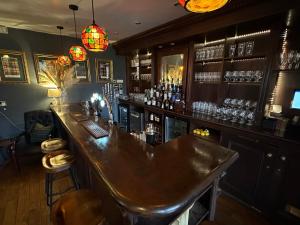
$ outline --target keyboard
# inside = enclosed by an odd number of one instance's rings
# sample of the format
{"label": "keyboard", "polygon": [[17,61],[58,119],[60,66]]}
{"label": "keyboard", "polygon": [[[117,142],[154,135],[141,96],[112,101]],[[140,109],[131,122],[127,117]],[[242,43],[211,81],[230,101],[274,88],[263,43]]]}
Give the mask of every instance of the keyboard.
{"label": "keyboard", "polygon": [[75,120],[78,122],[84,121],[89,119],[88,116],[84,115],[80,113],[70,113],[70,116]]}
{"label": "keyboard", "polygon": [[103,137],[108,136],[109,133],[98,125],[98,124],[90,120],[86,120],[88,121],[84,121],[80,124],[95,138],[99,138]]}

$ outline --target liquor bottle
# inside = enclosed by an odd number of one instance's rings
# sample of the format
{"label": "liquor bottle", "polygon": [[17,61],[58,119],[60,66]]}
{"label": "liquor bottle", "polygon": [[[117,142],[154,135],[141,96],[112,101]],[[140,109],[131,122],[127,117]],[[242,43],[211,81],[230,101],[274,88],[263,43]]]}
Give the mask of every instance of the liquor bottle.
{"label": "liquor bottle", "polygon": [[147,106],[148,100],[148,92],[146,88],[145,90],[144,100],[144,104],[146,104]]}
{"label": "liquor bottle", "polygon": [[172,94],[171,90],[169,90],[168,95],[168,99],[171,99],[172,98]]}
{"label": "liquor bottle", "polygon": [[170,104],[170,102],[168,98],[166,98],[164,102],[164,108],[165,110],[169,110]]}
{"label": "liquor bottle", "polygon": [[160,121],[160,120],[159,116],[155,116],[154,118],[155,122],[159,123]]}
{"label": "liquor bottle", "polygon": [[149,117],[151,117],[149,119],[151,120],[149,121],[154,121],[154,114],[152,112]]}
{"label": "liquor bottle", "polygon": [[147,101],[147,105],[151,105],[152,103],[152,98],[149,96],[148,95]]}
{"label": "liquor bottle", "polygon": [[160,97],[160,90],[159,86],[156,90],[155,97],[158,98]]}
{"label": "liquor bottle", "polygon": [[156,106],[156,97],[154,95],[151,100],[151,104],[152,106]]}
{"label": "liquor bottle", "polygon": [[165,82],[163,77],[161,80],[161,90],[164,91],[165,86]]}
{"label": "liquor bottle", "polygon": [[156,102],[156,106],[160,108],[161,106],[161,99],[159,97]]}
{"label": "liquor bottle", "polygon": [[158,96],[156,100],[156,106],[160,108],[162,103],[161,93],[158,93]]}
{"label": "liquor bottle", "polygon": [[161,108],[164,109],[165,109],[165,105],[166,95],[164,92],[164,94],[161,98]]}
{"label": "liquor bottle", "polygon": [[174,109],[174,103],[171,99],[169,107],[170,112],[171,111],[175,110]]}
{"label": "liquor bottle", "polygon": [[150,90],[150,98],[152,98],[154,94],[154,89],[152,87]]}

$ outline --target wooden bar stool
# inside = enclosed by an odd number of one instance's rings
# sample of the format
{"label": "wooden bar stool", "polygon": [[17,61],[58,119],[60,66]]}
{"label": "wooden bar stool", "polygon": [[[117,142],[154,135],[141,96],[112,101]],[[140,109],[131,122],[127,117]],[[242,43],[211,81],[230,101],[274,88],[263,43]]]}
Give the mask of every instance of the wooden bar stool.
{"label": "wooden bar stool", "polygon": [[42,142],[41,145],[41,151],[45,154],[55,151],[63,149],[66,147],[67,143],[66,141],[60,138],[52,138],[54,139],[49,139]]}
{"label": "wooden bar stool", "polygon": [[53,206],[51,213],[51,218],[53,225],[108,225],[102,212],[101,202],[95,194],[90,191],[86,190],[80,190],[78,191],[70,192],[65,195],[56,201],[56,202]]}
{"label": "wooden bar stool", "polygon": [[[77,190],[79,189],[79,185],[76,177],[75,174],[73,166],[75,160],[73,156],[66,150],[59,150],[46,154],[42,159],[42,164],[46,172],[45,185],[45,190],[47,197],[47,205],[51,207],[53,203],[53,198],[54,196],[62,194],[74,188]],[[59,193],[53,193],[53,183],[55,179],[55,175],[66,171],[68,171],[73,183],[73,186],[68,188],[64,191]]]}

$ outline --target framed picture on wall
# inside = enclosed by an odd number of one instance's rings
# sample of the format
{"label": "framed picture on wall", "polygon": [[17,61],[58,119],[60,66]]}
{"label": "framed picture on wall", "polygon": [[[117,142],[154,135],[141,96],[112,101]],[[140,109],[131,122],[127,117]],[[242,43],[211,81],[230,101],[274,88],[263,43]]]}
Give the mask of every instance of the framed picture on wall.
{"label": "framed picture on wall", "polygon": [[56,61],[58,57],[59,56],[52,55],[34,54],[35,67],[37,80],[38,84],[42,85],[43,86],[47,86],[49,83],[49,79],[47,76],[48,72],[50,74],[56,74],[57,72]]}
{"label": "framed picture on wall", "polygon": [[112,60],[102,59],[97,59],[95,60],[96,66],[96,70],[97,82],[105,82],[113,80],[113,62]]}
{"label": "framed picture on wall", "polygon": [[20,82],[25,83],[29,82],[28,75],[28,70],[25,56],[23,52],[6,50],[0,50],[0,82]]}
{"label": "framed picture on wall", "polygon": [[79,62],[74,62],[74,77],[77,79],[79,79],[79,82],[82,83],[90,82],[91,80],[90,72],[89,67],[90,67],[89,60],[85,60],[87,61]]}

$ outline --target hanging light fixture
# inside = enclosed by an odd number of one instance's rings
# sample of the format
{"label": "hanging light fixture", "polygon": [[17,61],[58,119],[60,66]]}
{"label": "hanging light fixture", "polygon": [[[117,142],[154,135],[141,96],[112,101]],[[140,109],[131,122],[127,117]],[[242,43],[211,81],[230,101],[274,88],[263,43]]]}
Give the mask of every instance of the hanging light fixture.
{"label": "hanging light fixture", "polygon": [[108,37],[108,35],[104,29],[100,27],[95,23],[94,12],[94,5],[93,0],[92,1],[92,7],[93,23],[85,28],[82,32],[81,39],[82,37],[82,42],[85,48],[90,51],[95,52],[101,52],[105,51],[108,47],[109,42]]}
{"label": "hanging light fixture", "polygon": [[[69,50],[69,55],[72,60],[77,61],[85,61],[87,59],[87,55],[86,51],[83,47],[78,45],[73,45],[75,46],[71,46]],[[75,36],[77,40],[77,28],[76,24],[75,11],[79,10],[77,5],[70,4],[69,7],[73,12],[74,21],[75,29]]]}
{"label": "hanging light fixture", "polygon": [[[62,55],[57,58],[57,63],[61,65],[62,66],[67,66],[71,64],[71,61],[69,57],[65,55]],[[61,50],[63,53],[63,46],[62,33],[61,33],[64,28],[61,26],[57,26],[57,30],[58,28],[60,33],[60,38]]]}
{"label": "hanging light fixture", "polygon": [[197,13],[201,13],[210,12],[218,9],[223,7],[224,5],[230,1],[231,0],[178,0],[179,4],[187,10],[191,12]]}

